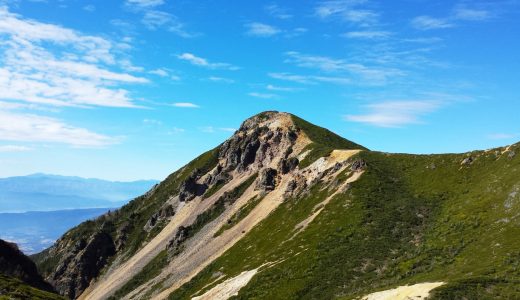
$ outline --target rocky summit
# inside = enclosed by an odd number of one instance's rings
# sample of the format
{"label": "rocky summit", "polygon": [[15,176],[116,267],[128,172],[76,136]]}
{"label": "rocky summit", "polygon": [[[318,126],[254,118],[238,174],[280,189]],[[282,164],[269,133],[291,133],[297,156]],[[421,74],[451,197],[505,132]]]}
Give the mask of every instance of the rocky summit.
{"label": "rocky summit", "polygon": [[460,154],[420,155],[383,153],[370,150],[288,113],[264,112],[246,120],[230,138],[217,147],[201,155],[144,194],[121,208],[71,229],[50,248],[32,257],[45,279],[59,294],[71,299],[283,299],[391,299],[395,296],[436,299],[520,299],[520,171],[520,145]]}

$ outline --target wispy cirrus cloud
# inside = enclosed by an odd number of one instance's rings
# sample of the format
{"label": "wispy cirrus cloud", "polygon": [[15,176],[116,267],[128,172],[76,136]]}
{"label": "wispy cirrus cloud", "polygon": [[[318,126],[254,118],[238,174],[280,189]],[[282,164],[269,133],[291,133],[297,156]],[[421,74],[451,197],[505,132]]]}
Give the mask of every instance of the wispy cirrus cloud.
{"label": "wispy cirrus cloud", "polygon": [[217,62],[218,63],[208,61],[206,58],[203,58],[195,55],[191,53],[183,53],[179,55],[177,55],[177,58],[181,60],[186,61],[194,65],[211,69],[222,69],[234,71],[239,70],[240,68],[231,64],[227,63]]}
{"label": "wispy cirrus cloud", "polygon": [[273,3],[266,6],[264,8],[268,14],[272,16],[273,17],[284,20],[290,19],[294,16],[291,14],[289,14],[287,9],[283,8],[278,5]]}
{"label": "wispy cirrus cloud", "polygon": [[480,9],[470,8],[464,6],[460,6],[455,8],[453,14],[453,18],[458,19],[456,20],[471,21],[483,21],[491,18],[493,14],[489,11],[484,9]]}
{"label": "wispy cirrus cloud", "polygon": [[[285,53],[288,58],[284,61],[287,63],[291,63],[301,67],[316,69],[325,72],[329,72],[341,74],[342,72],[344,74],[343,78],[350,78],[355,80],[358,84],[377,85],[385,84],[392,78],[404,75],[404,72],[398,69],[373,66],[369,66],[359,63],[349,62],[344,59],[339,59],[323,56],[303,54],[295,51],[291,51]],[[319,77],[321,76],[316,76],[315,79]]]}
{"label": "wispy cirrus cloud", "polygon": [[350,78],[334,76],[328,76],[306,75],[295,74],[287,73],[283,73],[285,72],[279,73],[274,72],[272,73],[268,73],[268,76],[275,79],[297,83],[302,84],[310,85],[314,85],[320,83],[329,83],[333,84],[342,85],[352,84],[352,80]]}
{"label": "wispy cirrus cloud", "polygon": [[378,23],[379,14],[373,10],[358,7],[369,2],[366,0],[333,0],[331,1],[322,1],[317,4],[314,9],[315,15],[322,19],[334,18],[355,24],[362,26],[370,26]]}
{"label": "wispy cirrus cloud", "polygon": [[126,0],[126,5],[133,6],[141,8],[147,8],[159,6],[164,4],[164,0]]}
{"label": "wispy cirrus cloud", "polygon": [[282,31],[274,26],[262,23],[256,22],[252,22],[254,23],[249,23],[245,25],[246,29],[247,29],[246,34],[247,34],[251,36],[262,37],[270,37],[278,34],[282,32]]}
{"label": "wispy cirrus cloud", "polygon": [[275,94],[269,93],[251,92],[247,94],[252,97],[266,99],[271,99],[278,98],[279,96]]}
{"label": "wispy cirrus cloud", "polygon": [[162,77],[167,77],[169,74],[166,70],[162,69],[159,68],[159,69],[152,70],[148,72],[148,73]]}
{"label": "wispy cirrus cloud", "polygon": [[117,139],[90,131],[86,129],[69,125],[60,120],[53,118],[31,114],[16,113],[12,112],[0,111],[0,140],[23,142],[36,142],[59,143],[69,145],[75,147],[102,147],[119,142]]}
{"label": "wispy cirrus cloud", "polygon": [[414,28],[421,30],[426,30],[439,29],[450,28],[455,26],[450,20],[446,19],[430,17],[431,16],[419,16],[412,19],[411,24]]}
{"label": "wispy cirrus cloud", "polygon": [[363,123],[379,127],[401,127],[407,125],[420,123],[420,117],[438,110],[443,104],[442,102],[434,100],[417,100],[407,101],[388,101],[366,105],[365,109],[369,111],[365,114],[353,115],[347,115],[343,118],[348,121]]}
{"label": "wispy cirrus cloud", "polygon": [[343,34],[344,37],[355,39],[384,39],[389,38],[392,34],[391,32],[387,31],[372,31],[368,30],[366,31],[353,31]]}
{"label": "wispy cirrus cloud", "polygon": [[196,104],[189,102],[178,102],[173,104],[174,107],[185,108],[200,108],[200,106]]}
{"label": "wispy cirrus cloud", "polygon": [[425,15],[416,17],[411,21],[411,25],[415,28],[421,30],[444,29],[454,27],[461,22],[476,22],[489,20],[494,17],[499,6],[504,5],[508,6],[510,4],[498,2],[495,3],[491,2],[487,2],[481,3],[477,2],[473,3],[469,2],[461,2],[453,8],[451,12],[448,16],[441,18],[434,17]]}
{"label": "wispy cirrus cloud", "polygon": [[186,31],[185,24],[180,21],[177,17],[169,13],[157,10],[146,10],[141,21],[142,23],[147,29],[152,30],[164,29],[177,35],[184,38],[192,38],[197,36],[198,34]]}
{"label": "wispy cirrus cloud", "polygon": [[278,86],[270,84],[269,83],[266,87],[267,90],[274,91],[288,92],[292,92],[296,91],[301,90],[300,88],[288,87]]}
{"label": "wispy cirrus cloud", "polygon": [[207,78],[209,79],[208,80],[213,82],[217,82],[226,83],[230,84],[236,82],[233,79],[221,77],[215,76],[211,76]]}

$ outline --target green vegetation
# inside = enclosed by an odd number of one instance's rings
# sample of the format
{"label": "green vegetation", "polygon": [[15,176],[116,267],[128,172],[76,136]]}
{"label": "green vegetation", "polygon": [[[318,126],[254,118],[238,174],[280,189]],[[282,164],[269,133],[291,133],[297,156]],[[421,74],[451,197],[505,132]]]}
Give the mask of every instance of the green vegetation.
{"label": "green vegetation", "polygon": [[[380,290],[390,289],[401,285],[433,281],[443,281],[449,283],[434,290],[433,299],[460,299],[463,294],[468,299],[520,299],[520,229],[518,217],[520,210],[520,157],[493,151],[472,152],[473,163],[461,166],[465,154],[431,155],[415,155],[391,154],[363,151],[355,157],[368,163],[365,172],[345,193],[336,195],[317,218],[302,232],[292,239],[295,226],[310,215],[314,206],[332,193],[318,184],[306,195],[287,200],[241,240],[189,282],[170,295],[170,299],[188,299],[203,288],[207,290],[216,284],[210,284],[217,273],[222,272],[229,278],[269,262],[280,262],[259,272],[235,299],[264,299],[268,298],[299,299],[352,299]],[[520,154],[519,144],[510,149]]]}
{"label": "green vegetation", "polygon": [[213,206],[197,216],[193,224],[186,227],[187,233],[187,238],[193,237],[196,233],[200,231],[203,227],[214,220],[223,213],[228,206],[233,204],[237,200],[238,200],[247,189],[254,181],[257,178],[258,174],[254,174],[247,179],[239,185],[229,192],[225,192],[215,203]]}
{"label": "green vegetation", "polygon": [[65,298],[55,294],[37,289],[17,279],[0,274],[0,300],[23,299],[46,300],[65,300]]}
{"label": "green vegetation", "polygon": [[219,181],[212,186],[205,192],[203,196],[204,198],[208,198],[215,194],[218,191],[228,182],[223,181]]}
{"label": "green vegetation", "polygon": [[[75,245],[77,241],[83,239],[87,240],[93,234],[98,231],[103,231],[111,235],[114,240],[117,238],[118,230],[124,228],[127,233],[126,243],[119,255],[124,255],[125,258],[129,258],[139,250],[145,242],[151,240],[155,235],[159,233],[166,224],[163,222],[158,223],[150,232],[146,232],[144,228],[146,224],[152,215],[157,212],[170,196],[178,194],[180,186],[192,173],[197,171],[200,174],[204,174],[214,168],[218,163],[218,157],[219,147],[218,147],[201,155],[187,165],[172,174],[148,193],[131,201],[120,209],[104,215],[94,220],[84,222],[65,233],[61,240],[69,245]],[[48,249],[31,257],[37,265],[40,273],[46,276],[55,270],[63,255],[66,251],[61,251],[56,255],[50,255]],[[72,248],[67,251],[72,252]]]}
{"label": "green vegetation", "polygon": [[232,216],[229,219],[226,224],[225,224],[215,233],[214,237],[216,237],[220,235],[225,231],[231,228],[237,224],[242,220],[260,203],[263,198],[264,197],[260,197],[256,196],[252,198]]}
{"label": "green vegetation", "polygon": [[291,116],[295,125],[305,133],[313,143],[307,146],[304,151],[310,150],[310,153],[299,164],[300,168],[305,168],[321,157],[326,157],[335,149],[347,149],[351,150],[354,149],[367,150],[366,148],[348,140],[324,128],[317,126],[302,119],[296,116],[292,115]]}
{"label": "green vegetation", "polygon": [[137,274],[129,281],[117,291],[114,295],[109,298],[111,300],[120,299],[141,285],[145,283],[149,280],[157,276],[161,271],[167,264],[168,260],[168,255],[166,250],[163,250],[153,259]]}

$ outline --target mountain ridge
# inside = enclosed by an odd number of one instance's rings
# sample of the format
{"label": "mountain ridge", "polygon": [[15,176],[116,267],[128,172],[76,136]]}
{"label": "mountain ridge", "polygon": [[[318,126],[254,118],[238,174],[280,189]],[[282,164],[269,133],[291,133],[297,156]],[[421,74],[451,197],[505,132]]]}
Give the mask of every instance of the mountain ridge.
{"label": "mountain ridge", "polygon": [[[239,298],[346,298],[360,297],[383,288],[432,280],[444,282],[432,291],[433,299],[446,299],[458,293],[482,293],[478,286],[486,286],[484,293],[511,296],[520,293],[513,285],[519,277],[517,268],[506,267],[503,262],[520,263],[513,249],[517,242],[507,237],[516,232],[518,194],[518,144],[485,151],[474,151],[462,154],[415,155],[374,152],[287,113],[265,112],[247,119],[232,137],[214,149],[203,154],[171,175],[150,191],[117,211],[72,229],[52,247],[34,257],[45,276],[65,296],[83,299],[130,298],[177,299],[208,296],[217,291],[229,290]],[[498,225],[505,232],[494,237],[503,247],[495,258],[486,252],[480,254],[499,268],[494,271],[485,263],[472,261],[466,251],[492,238],[490,234]],[[98,241],[103,241],[105,251],[91,253]],[[469,216],[461,212],[461,206],[476,213]],[[94,265],[87,259],[94,255],[101,264]],[[88,269],[70,268],[80,262]],[[498,204],[498,197],[504,197],[507,203]],[[472,270],[474,275],[465,275],[465,269]]]}

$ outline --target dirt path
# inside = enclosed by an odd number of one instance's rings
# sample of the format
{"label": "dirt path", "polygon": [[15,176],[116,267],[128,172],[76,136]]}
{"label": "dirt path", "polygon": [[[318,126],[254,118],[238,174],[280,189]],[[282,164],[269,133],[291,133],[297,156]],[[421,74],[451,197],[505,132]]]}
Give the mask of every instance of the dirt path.
{"label": "dirt path", "polygon": [[445,284],[442,282],[435,282],[433,283],[425,283],[417,284],[409,286],[402,286],[394,289],[373,293],[366,296],[361,299],[363,300],[415,300],[424,299],[429,296],[430,291]]}

